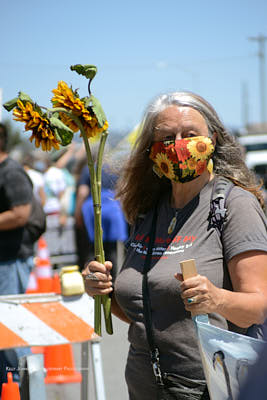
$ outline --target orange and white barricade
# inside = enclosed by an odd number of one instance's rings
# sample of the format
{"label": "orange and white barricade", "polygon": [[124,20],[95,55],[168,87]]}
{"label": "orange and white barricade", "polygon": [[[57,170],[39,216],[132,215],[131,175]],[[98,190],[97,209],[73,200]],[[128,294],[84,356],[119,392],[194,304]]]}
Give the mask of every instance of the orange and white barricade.
{"label": "orange and white barricade", "polygon": [[[61,367],[67,371],[61,382],[77,381],[81,381],[79,371],[71,371],[71,378],[68,370],[73,369],[72,365],[72,357],[69,353],[69,346],[73,343],[82,342],[82,356],[81,361],[82,367],[81,376],[82,374],[81,400],[87,400],[88,378],[88,365],[84,365],[88,361],[89,348],[92,355],[93,371],[97,400],[105,400],[104,382],[103,378],[99,338],[94,332],[93,326],[94,320],[94,301],[87,294],[66,297],[53,293],[28,294],[0,296],[0,349],[7,349],[17,347],[40,346],[47,346],[66,345],[64,346],[59,346],[64,353],[63,355],[69,364]],[[49,365],[46,365],[48,381],[49,382],[52,375],[49,370]]]}

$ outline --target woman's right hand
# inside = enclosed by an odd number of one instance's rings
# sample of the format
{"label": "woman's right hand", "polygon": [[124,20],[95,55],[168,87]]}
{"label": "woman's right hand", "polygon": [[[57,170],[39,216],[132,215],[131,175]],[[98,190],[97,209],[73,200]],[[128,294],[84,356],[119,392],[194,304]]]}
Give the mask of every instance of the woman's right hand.
{"label": "woman's right hand", "polygon": [[90,296],[100,295],[104,295],[108,294],[113,291],[112,284],[112,277],[110,273],[112,268],[112,264],[110,261],[106,261],[104,265],[96,261],[92,261],[87,264],[82,272],[83,280],[84,278],[85,289],[86,293]]}

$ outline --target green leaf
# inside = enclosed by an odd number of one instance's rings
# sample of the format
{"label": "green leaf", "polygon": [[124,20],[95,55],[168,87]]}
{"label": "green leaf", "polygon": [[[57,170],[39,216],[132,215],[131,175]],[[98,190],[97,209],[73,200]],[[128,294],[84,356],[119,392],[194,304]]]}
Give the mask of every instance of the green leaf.
{"label": "green leaf", "polygon": [[86,109],[89,109],[91,105],[91,97],[86,96],[86,97],[81,98],[82,103],[83,102]]}
{"label": "green leaf", "polygon": [[50,117],[52,118],[48,118],[53,129],[55,133],[56,138],[60,137],[60,141],[62,146],[65,146],[72,142],[73,135],[73,131],[68,127],[58,118],[54,116]]}
{"label": "green leaf", "polygon": [[97,119],[99,127],[103,127],[103,126],[107,119],[103,109],[98,99],[91,95],[90,100],[91,105],[90,105]]}
{"label": "green leaf", "polygon": [[57,129],[58,128],[53,128],[53,132],[56,139],[60,144],[61,145],[62,145],[62,141]]}
{"label": "green leaf", "polygon": [[38,115],[45,116],[43,111],[40,106],[36,103],[34,103],[33,106],[34,111],[38,112],[40,114]]}
{"label": "green leaf", "polygon": [[75,71],[79,74],[84,76],[88,79],[92,80],[95,76],[97,72],[97,67],[93,65],[87,65],[75,64],[77,65],[73,65],[69,68],[73,71]]}
{"label": "green leaf", "polygon": [[3,106],[7,111],[10,111],[17,106],[17,101],[20,100],[21,100],[24,105],[25,105],[26,102],[29,102],[33,104],[33,102],[31,98],[25,93],[23,92],[19,92],[18,95],[19,96],[15,98],[6,102]]}
{"label": "green leaf", "polygon": [[23,92],[19,92],[19,101],[20,99],[23,103],[24,105],[27,102],[29,102],[33,104],[34,103],[32,99],[27,94]]}
{"label": "green leaf", "polygon": [[3,104],[3,106],[8,112],[10,111],[17,106],[18,97],[17,97],[13,99],[8,101],[7,102]]}

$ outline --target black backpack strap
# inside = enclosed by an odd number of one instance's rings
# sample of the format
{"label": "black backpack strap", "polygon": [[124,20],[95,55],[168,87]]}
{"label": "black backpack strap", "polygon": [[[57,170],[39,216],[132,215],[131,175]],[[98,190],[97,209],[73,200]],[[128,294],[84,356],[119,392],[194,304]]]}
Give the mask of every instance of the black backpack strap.
{"label": "black backpack strap", "polygon": [[227,218],[226,200],[234,185],[232,181],[224,177],[215,178],[215,180],[213,187],[210,203],[210,210],[208,218],[209,224],[207,229],[215,228],[219,236],[221,236],[223,228],[224,223],[226,222]]}
{"label": "black backpack strap", "polygon": [[147,275],[150,269],[152,256],[153,248],[155,241],[156,230],[157,220],[157,205],[156,205],[153,212],[152,222],[151,227],[148,238],[149,240],[147,252],[144,264],[142,284],[143,306],[144,318],[144,322],[146,331],[147,339],[150,349],[150,353],[151,361],[153,372],[155,376],[158,387],[161,388],[164,386],[162,373],[160,368],[159,351],[155,343],[154,334],[152,326],[152,322],[151,307],[149,291],[148,286],[148,279]]}

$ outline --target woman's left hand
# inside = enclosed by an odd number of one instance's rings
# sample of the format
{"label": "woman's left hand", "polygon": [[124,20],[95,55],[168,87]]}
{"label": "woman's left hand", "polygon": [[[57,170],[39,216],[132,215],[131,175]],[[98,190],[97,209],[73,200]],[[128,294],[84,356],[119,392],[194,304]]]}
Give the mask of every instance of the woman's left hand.
{"label": "woman's left hand", "polygon": [[203,314],[215,312],[219,309],[222,302],[223,291],[219,288],[214,285],[209,281],[207,277],[200,275],[184,280],[182,274],[175,274],[175,278],[181,282],[181,298],[183,299],[185,306],[185,310],[196,313]]}

